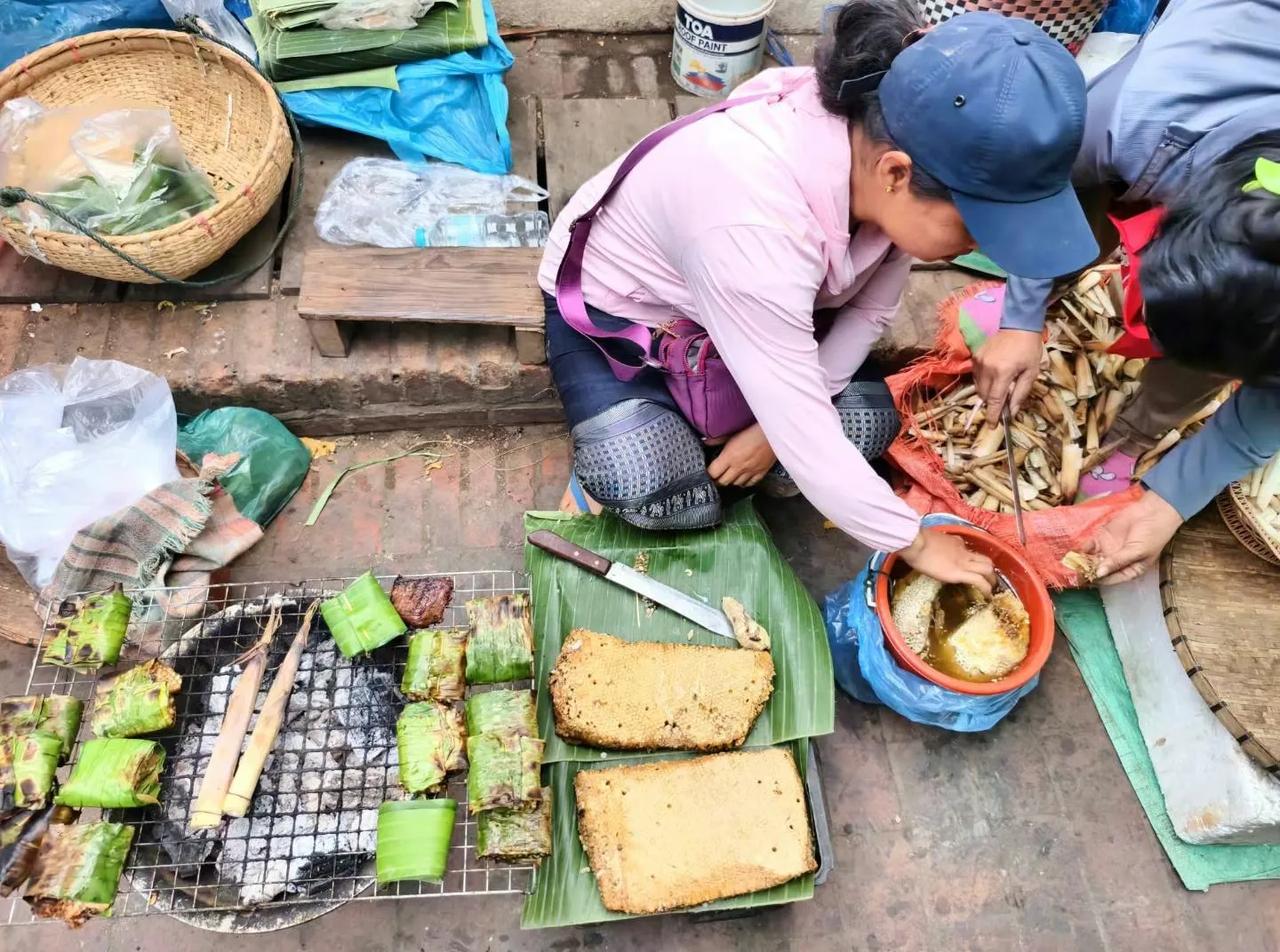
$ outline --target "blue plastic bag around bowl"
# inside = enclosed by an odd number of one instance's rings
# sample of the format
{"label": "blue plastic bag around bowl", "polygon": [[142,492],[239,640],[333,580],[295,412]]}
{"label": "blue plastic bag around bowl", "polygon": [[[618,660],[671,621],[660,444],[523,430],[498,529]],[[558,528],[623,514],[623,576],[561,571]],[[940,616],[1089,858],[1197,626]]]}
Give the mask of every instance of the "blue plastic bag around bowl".
{"label": "blue plastic bag around bowl", "polygon": [[[1016,690],[1000,695],[968,695],[946,689],[902,668],[887,648],[869,585],[887,556],[878,551],[854,580],[827,597],[823,606],[837,686],[861,702],[882,704],[912,721],[959,732],[986,731],[1003,719],[1039,682],[1038,675]],[[937,515],[924,517],[923,525],[968,524],[954,516]]]}
{"label": "blue plastic bag around bowl", "polygon": [[102,30],[136,27],[171,27],[171,20],[159,0],[0,0],[0,69],[27,54],[62,39]]}
{"label": "blue plastic bag around bowl", "polygon": [[339,128],[385,140],[403,162],[422,162],[428,157],[465,166],[479,172],[501,174],[511,171],[511,147],[507,130],[508,96],[502,77],[515,60],[502,41],[490,0],[484,0],[488,44],[480,49],[397,67],[398,91],[370,86],[287,93],[284,99],[299,120]]}

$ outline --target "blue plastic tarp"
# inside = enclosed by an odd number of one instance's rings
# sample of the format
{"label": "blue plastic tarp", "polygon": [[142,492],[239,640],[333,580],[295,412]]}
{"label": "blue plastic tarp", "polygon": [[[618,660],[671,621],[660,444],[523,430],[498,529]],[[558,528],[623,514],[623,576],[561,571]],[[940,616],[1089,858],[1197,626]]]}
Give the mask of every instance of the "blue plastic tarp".
{"label": "blue plastic tarp", "polygon": [[1140,34],[1144,33],[1150,24],[1159,0],[1113,0],[1108,4],[1093,32],[1110,32]]}
{"label": "blue plastic tarp", "polygon": [[61,39],[102,30],[136,27],[171,27],[171,20],[159,0],[0,0],[0,69],[29,53]]}

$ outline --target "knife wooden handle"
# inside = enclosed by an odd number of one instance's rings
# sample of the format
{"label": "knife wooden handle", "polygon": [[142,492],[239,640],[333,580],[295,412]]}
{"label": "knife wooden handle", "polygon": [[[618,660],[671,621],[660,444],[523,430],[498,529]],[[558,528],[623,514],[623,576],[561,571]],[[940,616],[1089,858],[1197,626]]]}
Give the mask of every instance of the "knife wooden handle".
{"label": "knife wooden handle", "polygon": [[605,576],[612,564],[610,560],[577,545],[549,530],[537,530],[526,537],[530,544],[595,574]]}

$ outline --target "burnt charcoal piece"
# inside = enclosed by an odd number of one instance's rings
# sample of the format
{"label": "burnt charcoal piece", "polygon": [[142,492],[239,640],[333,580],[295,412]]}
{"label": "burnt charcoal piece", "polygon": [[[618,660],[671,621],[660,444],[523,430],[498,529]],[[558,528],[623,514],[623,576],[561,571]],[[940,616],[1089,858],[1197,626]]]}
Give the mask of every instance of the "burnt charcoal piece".
{"label": "burnt charcoal piece", "polygon": [[453,596],[454,584],[453,579],[448,577],[409,578],[397,577],[393,584],[390,595],[393,606],[404,621],[413,628],[424,628],[440,623]]}

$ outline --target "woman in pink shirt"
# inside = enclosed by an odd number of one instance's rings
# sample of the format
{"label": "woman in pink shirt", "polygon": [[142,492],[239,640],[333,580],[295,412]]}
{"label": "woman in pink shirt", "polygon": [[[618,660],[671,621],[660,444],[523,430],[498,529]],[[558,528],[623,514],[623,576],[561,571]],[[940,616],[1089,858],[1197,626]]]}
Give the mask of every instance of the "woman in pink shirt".
{"label": "woman in pink shirt", "polygon": [[[738,104],[641,143],[642,156],[595,215],[581,259],[581,292],[594,333],[591,338],[569,326],[553,298],[573,223],[602,199],[622,159],[586,183],[557,219],[539,276],[546,297],[549,364],[571,426],[575,452],[573,495],[583,509],[590,498],[632,524],[657,529],[709,526],[720,519],[719,487],[756,485],[774,468],[771,483],[794,486],[840,529],[872,548],[900,551],[907,563],[942,580],[989,586],[992,564],[951,537],[919,528],[919,518],[868,465],[897,434],[898,422],[883,382],[860,370],[897,308],[912,260],[950,258],[981,244],[985,252],[1014,273],[1058,274],[1085,266],[1097,248],[1068,182],[1084,126],[1084,81],[1070,55],[1031,23],[983,13],[963,14],[924,34],[911,5],[885,0],[856,0],[842,8],[816,69],[769,70],[734,92]],[[623,345],[603,338],[632,324],[657,329],[680,317],[705,329],[756,421],[713,448],[682,417],[658,368],[620,381],[599,347],[621,358]]]}

